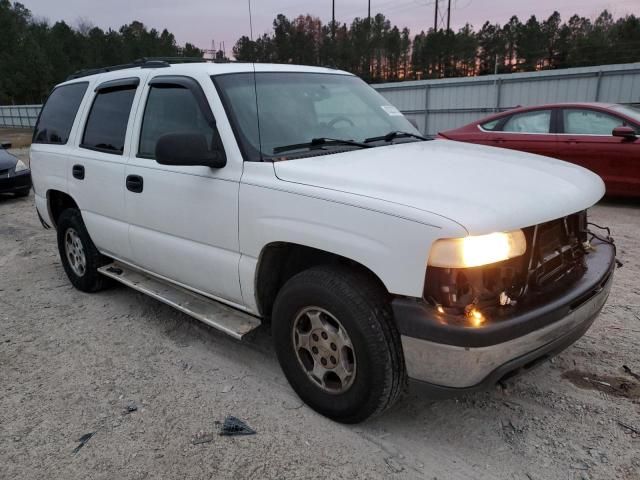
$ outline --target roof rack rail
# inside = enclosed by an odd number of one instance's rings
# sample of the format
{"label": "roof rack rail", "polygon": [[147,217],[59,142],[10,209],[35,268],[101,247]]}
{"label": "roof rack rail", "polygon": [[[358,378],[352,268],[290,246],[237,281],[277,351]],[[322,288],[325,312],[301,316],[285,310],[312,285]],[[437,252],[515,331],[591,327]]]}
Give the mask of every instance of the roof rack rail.
{"label": "roof rack rail", "polygon": [[212,59],[207,59],[199,57],[142,57],[130,63],[103,67],[79,70],[68,76],[66,81],[96,74],[132,68],[164,68],[176,63],[229,63],[232,61],[227,59],[222,60]]}
{"label": "roof rack rail", "polygon": [[154,61],[161,62],[165,62],[170,64],[179,63],[235,63],[235,61],[227,58],[221,59],[212,58],[196,57],[188,57],[179,56],[175,57],[143,57],[135,61],[150,62]]}

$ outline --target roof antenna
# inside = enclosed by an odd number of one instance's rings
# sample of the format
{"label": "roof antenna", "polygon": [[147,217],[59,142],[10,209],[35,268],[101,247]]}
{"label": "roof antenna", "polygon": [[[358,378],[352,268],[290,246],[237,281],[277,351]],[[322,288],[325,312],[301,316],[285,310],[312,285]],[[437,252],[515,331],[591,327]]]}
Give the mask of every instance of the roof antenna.
{"label": "roof antenna", "polygon": [[[256,106],[257,128],[258,132],[259,152],[261,162],[263,161],[263,157],[260,125],[259,112],[258,92],[257,87],[257,79],[255,63],[256,58],[254,57],[252,64],[253,70],[254,90]],[[253,36],[252,16],[251,1],[252,0],[248,0],[249,17],[250,31],[250,38],[252,43],[255,47]],[[254,48],[254,55],[257,55],[257,48]]]}

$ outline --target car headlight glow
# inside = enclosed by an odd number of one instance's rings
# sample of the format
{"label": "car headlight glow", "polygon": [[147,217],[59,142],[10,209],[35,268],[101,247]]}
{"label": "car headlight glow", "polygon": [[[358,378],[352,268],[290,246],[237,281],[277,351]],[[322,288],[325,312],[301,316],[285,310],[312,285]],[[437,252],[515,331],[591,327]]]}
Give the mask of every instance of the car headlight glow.
{"label": "car headlight glow", "polygon": [[17,173],[21,171],[28,170],[28,168],[26,164],[23,161],[19,160],[18,160],[15,167],[15,172]]}
{"label": "car headlight glow", "polygon": [[464,268],[475,267],[495,263],[525,254],[526,248],[526,239],[522,230],[515,230],[510,232],[499,232],[483,235],[460,238],[440,239],[433,243],[430,253],[428,263],[431,266],[449,268]]}

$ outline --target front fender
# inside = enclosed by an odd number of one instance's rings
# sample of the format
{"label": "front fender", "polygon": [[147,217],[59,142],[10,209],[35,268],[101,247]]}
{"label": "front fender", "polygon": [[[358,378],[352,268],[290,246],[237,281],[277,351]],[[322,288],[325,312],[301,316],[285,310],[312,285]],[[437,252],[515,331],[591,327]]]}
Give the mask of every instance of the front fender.
{"label": "front fender", "polygon": [[264,247],[275,242],[285,242],[307,246],[351,259],[372,271],[392,294],[418,297],[422,296],[428,254],[433,240],[447,236],[464,235],[464,231],[457,225],[429,225],[393,215],[369,208],[294,191],[242,183],[240,189],[240,223],[239,239],[241,254],[240,276],[244,300],[252,305],[255,301],[253,293],[256,265]]}

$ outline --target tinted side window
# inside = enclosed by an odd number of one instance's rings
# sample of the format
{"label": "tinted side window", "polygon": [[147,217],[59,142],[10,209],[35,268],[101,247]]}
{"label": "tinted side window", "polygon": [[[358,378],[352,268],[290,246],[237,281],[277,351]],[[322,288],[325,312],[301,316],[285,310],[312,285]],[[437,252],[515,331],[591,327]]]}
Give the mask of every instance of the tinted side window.
{"label": "tinted side window", "polygon": [[123,152],[128,121],[135,92],[135,87],[117,88],[99,91],[96,95],[88,117],[81,146],[87,148],[121,155]]}
{"label": "tinted side window", "polygon": [[66,144],[75,118],[78,110],[87,88],[88,82],[80,82],[59,87],[53,90],[42,109],[34,132],[33,143]]}
{"label": "tinted side window", "polygon": [[534,111],[515,114],[510,117],[503,125],[502,131],[507,132],[512,132],[516,133],[520,132],[525,133],[550,133],[551,110],[540,110],[538,111]]}
{"label": "tinted side window", "polygon": [[152,87],[149,92],[143,119],[138,156],[148,158],[155,158],[155,149],[158,139],[162,136],[169,133],[199,133],[205,136],[211,149],[214,138],[214,128],[208,123],[191,91],[180,86],[172,86]]}
{"label": "tinted side window", "polygon": [[626,124],[622,119],[597,111],[592,110],[570,109],[563,110],[564,129],[564,133],[571,134],[596,135],[611,135],[614,128]]}

